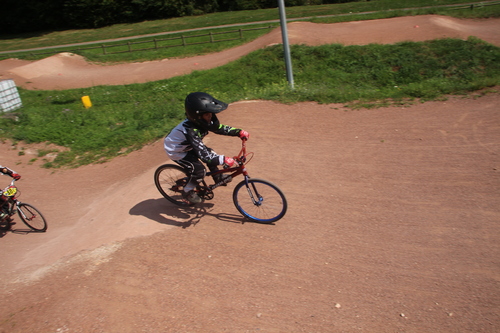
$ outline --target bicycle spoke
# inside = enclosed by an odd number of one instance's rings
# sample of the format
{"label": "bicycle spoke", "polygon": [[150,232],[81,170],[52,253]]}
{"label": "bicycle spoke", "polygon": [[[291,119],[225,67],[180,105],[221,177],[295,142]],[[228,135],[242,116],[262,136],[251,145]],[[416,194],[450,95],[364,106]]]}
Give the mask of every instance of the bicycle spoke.
{"label": "bicycle spoke", "polygon": [[166,164],[159,167],[156,171],[154,177],[156,186],[159,191],[165,198],[174,203],[178,205],[182,206],[189,205],[182,197],[182,192],[185,185],[187,176],[185,170],[179,166],[175,165]]}
{"label": "bicycle spoke", "polygon": [[245,180],[237,185],[233,193],[233,200],[237,209],[245,216],[256,222],[263,223],[270,223],[278,220],[282,218],[286,212],[287,208],[287,202],[285,196],[277,186],[264,180],[256,179],[249,179],[247,188]]}
{"label": "bicycle spoke", "polygon": [[18,214],[21,219],[27,226],[36,231],[46,231],[47,227],[46,221],[43,215],[34,206],[24,203],[22,203],[17,206]]}

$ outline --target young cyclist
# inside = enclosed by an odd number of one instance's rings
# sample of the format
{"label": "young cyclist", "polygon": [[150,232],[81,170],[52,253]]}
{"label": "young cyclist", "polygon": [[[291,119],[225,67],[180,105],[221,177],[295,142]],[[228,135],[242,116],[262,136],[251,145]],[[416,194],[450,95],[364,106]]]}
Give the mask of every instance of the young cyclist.
{"label": "young cyclist", "polygon": [[[15,180],[19,180],[21,177],[19,174],[12,170],[6,167],[0,165],[0,174],[4,175],[8,175],[15,179]],[[7,214],[4,210],[3,204],[4,206],[5,201],[0,198],[0,220],[2,220]]]}
{"label": "young cyclist", "polygon": [[[192,203],[200,203],[202,200],[193,189],[202,181],[206,173],[206,169],[202,162],[206,163],[209,170],[213,172],[218,170],[218,165],[227,165],[231,167],[235,165],[234,159],[218,154],[202,142],[203,138],[210,132],[222,135],[233,136],[237,136],[244,140],[249,139],[249,133],[243,130],[220,124],[216,114],[228,109],[228,104],[218,100],[206,93],[200,92],[189,93],[185,100],[185,105],[186,119],[175,127],[164,139],[164,148],[168,156],[174,161],[189,171],[190,176],[187,184],[184,189],[183,198]],[[219,174],[213,177],[215,182],[218,183],[226,178],[231,176]]]}

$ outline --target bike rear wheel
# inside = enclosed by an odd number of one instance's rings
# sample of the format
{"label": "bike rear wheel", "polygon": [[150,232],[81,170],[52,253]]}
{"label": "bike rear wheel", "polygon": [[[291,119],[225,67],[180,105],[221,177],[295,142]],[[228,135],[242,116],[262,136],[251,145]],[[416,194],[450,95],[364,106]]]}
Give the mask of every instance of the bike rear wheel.
{"label": "bike rear wheel", "polygon": [[184,187],[186,184],[188,175],[185,169],[177,165],[169,164],[165,164],[157,168],[154,175],[155,184],[160,193],[168,200],[173,203],[180,206],[188,206],[189,204],[183,199],[182,194]]}
{"label": "bike rear wheel", "polygon": [[281,190],[274,184],[265,180],[255,178],[251,178],[238,183],[233,192],[233,201],[237,209],[242,215],[255,222],[262,223],[271,223],[277,221],[283,217],[287,210],[287,201],[285,196]]}
{"label": "bike rear wheel", "polygon": [[33,206],[29,204],[24,203],[20,203],[17,207],[17,211],[19,216],[24,223],[30,228],[35,231],[43,232],[47,230],[47,224],[45,218],[39,210]]}

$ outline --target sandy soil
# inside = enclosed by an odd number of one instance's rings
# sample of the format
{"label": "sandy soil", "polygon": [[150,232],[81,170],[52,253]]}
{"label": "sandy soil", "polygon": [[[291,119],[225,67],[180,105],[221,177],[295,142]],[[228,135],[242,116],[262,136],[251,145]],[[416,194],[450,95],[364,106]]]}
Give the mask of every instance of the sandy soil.
{"label": "sandy soil", "polygon": [[[221,116],[222,122],[247,129],[252,135],[248,145],[256,155],[248,166],[250,175],[272,181],[280,186],[289,200],[288,214],[273,226],[245,222],[232,205],[231,194],[236,180],[225,188],[217,189],[215,198],[195,208],[181,209],[164,200],[153,185],[153,172],[159,165],[168,162],[159,142],[105,164],[85,166],[74,170],[47,170],[39,167],[41,162],[30,163],[38,147],[25,146],[25,155],[18,155],[22,145],[0,144],[1,164],[12,167],[21,174],[22,200],[39,207],[50,221],[47,233],[29,233],[19,220],[13,231],[1,234],[0,332],[498,332],[500,328],[500,247],[499,243],[500,199],[500,100],[498,87],[486,93],[409,106],[353,111],[339,104],[321,105],[309,103],[286,105],[265,101],[243,101],[232,104]],[[338,42],[347,44],[392,43],[401,40],[417,40],[474,35],[499,46],[500,20],[470,21],[434,16],[426,16],[324,25],[298,22],[289,24],[290,42],[314,44]],[[121,66],[94,67],[75,56],[59,55],[33,63],[14,60],[0,61],[0,78],[14,78],[18,85],[31,89],[58,89],[96,84],[129,84]],[[169,77],[168,64],[176,62],[177,74],[220,65],[258,48],[277,42],[278,30],[252,43],[214,55],[129,65],[132,70],[143,66],[132,82],[142,82]],[[206,143],[221,153],[236,154],[239,148],[239,139],[210,135]]]}

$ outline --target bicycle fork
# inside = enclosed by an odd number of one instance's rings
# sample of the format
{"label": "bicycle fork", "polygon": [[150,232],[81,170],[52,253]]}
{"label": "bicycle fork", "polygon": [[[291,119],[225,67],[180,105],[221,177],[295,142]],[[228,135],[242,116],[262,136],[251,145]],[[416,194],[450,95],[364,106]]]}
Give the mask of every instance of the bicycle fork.
{"label": "bicycle fork", "polygon": [[249,176],[245,175],[245,185],[247,189],[249,195],[252,201],[255,206],[261,206],[263,202],[263,198],[258,192],[254,182],[249,183]]}
{"label": "bicycle fork", "polygon": [[23,218],[27,221],[31,221],[32,219],[36,217],[37,216],[30,211],[27,212],[30,213],[30,216],[27,216],[23,208],[22,210],[20,207],[21,202],[16,202],[15,205],[15,210],[17,210],[17,212],[21,214]]}

